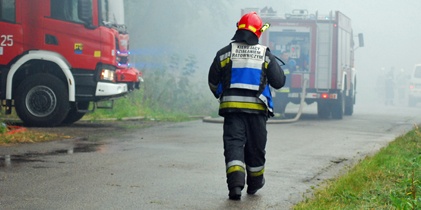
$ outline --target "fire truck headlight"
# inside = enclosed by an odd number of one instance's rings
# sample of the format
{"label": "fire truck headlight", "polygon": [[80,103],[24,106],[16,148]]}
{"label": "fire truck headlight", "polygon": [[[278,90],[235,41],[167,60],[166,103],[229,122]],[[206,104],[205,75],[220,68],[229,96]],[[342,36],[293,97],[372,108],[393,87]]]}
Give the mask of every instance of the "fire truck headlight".
{"label": "fire truck headlight", "polygon": [[100,80],[110,81],[114,82],[115,80],[115,72],[111,70],[107,69],[102,69],[100,77]]}

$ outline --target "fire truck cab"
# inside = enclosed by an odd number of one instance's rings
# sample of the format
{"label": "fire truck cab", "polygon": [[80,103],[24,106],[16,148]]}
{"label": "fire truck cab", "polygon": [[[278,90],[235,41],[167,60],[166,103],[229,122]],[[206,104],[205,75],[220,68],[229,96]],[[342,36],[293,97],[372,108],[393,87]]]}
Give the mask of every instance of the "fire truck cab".
{"label": "fire truck cab", "polygon": [[20,118],[26,125],[37,126],[56,126],[62,124],[69,124],[81,119],[88,110],[91,102],[96,102],[108,100],[123,96],[129,92],[139,87],[141,73],[129,64],[129,37],[124,21],[124,0],[0,0],[0,96],[1,104],[6,110],[6,114],[10,114],[13,106]]}

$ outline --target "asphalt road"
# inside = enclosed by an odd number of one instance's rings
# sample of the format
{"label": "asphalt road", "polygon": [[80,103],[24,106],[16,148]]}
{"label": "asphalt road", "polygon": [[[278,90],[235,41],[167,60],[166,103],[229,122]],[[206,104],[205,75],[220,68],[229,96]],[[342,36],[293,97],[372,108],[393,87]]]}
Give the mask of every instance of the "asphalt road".
{"label": "asphalt road", "polygon": [[356,161],[377,151],[398,136],[403,134],[421,121],[421,107],[409,108],[402,106],[378,107],[362,107],[356,106],[354,115],[340,120],[318,120],[313,106],[304,107],[304,113],[298,122],[285,124],[268,124],[268,137],[265,187],[253,196],[243,194],[241,201],[228,200],[225,178],[225,170],[222,145],[222,124],[212,123],[205,123],[199,120],[189,122],[165,124],[137,130],[133,129],[117,136],[107,135],[95,140],[78,139],[54,142],[46,144],[28,145],[0,149],[0,209],[288,209],[322,181],[336,176],[341,173]]}

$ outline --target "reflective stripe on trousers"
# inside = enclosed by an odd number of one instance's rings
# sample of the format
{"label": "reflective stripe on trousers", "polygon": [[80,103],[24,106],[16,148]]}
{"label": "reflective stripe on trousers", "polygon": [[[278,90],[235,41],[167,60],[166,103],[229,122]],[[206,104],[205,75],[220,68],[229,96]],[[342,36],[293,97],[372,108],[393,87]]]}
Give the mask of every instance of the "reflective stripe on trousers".
{"label": "reflective stripe on trousers", "polygon": [[250,176],[256,177],[258,176],[262,176],[264,173],[265,168],[264,166],[254,167],[247,166],[246,169],[247,167],[247,175]]}
{"label": "reflective stripe on trousers", "polygon": [[228,174],[239,171],[240,172],[246,173],[245,172],[245,165],[242,161],[238,160],[234,160],[229,162],[226,164],[226,173]]}

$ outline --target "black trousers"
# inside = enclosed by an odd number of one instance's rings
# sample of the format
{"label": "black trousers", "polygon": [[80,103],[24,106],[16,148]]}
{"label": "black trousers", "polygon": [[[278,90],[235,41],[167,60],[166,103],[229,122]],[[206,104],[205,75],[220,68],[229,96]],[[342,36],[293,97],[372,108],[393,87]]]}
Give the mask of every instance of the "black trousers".
{"label": "black trousers", "polygon": [[[257,114],[241,113],[231,113],[224,116],[223,134],[224,152],[227,174],[227,179],[228,189],[235,187],[239,187],[244,188],[246,175],[247,171],[247,184],[249,185],[255,183],[260,184],[263,177],[263,170],[265,163],[265,150],[267,139],[267,132],[266,128],[267,116]],[[251,174],[250,168],[262,168],[261,173],[257,176],[252,176]]]}

